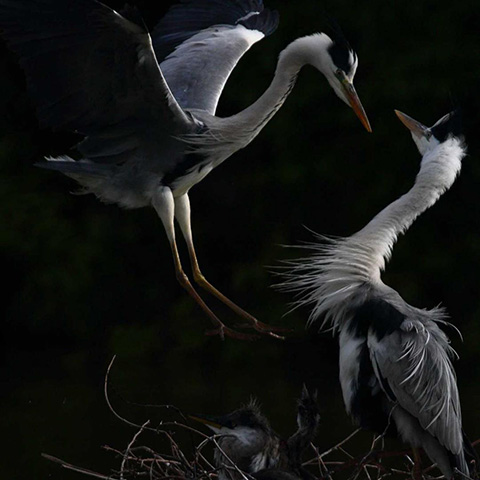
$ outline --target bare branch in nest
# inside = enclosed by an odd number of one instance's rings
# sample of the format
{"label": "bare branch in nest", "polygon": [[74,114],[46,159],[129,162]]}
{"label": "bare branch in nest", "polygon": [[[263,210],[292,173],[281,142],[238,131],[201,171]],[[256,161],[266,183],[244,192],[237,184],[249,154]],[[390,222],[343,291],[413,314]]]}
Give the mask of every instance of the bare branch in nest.
{"label": "bare branch in nest", "polygon": [[[218,471],[202,452],[208,444],[220,449],[217,439],[218,435],[207,437],[199,431],[197,444],[192,453],[187,453],[174,439],[175,431],[163,431],[156,429],[155,433],[164,435],[169,444],[168,452],[157,452],[147,445],[137,445],[141,436],[148,431],[148,420],[136,431],[124,451],[109,447],[104,448],[122,459],[119,470],[108,475],[95,472],[85,468],[76,466],[52,456],[43,454],[45,458],[59,464],[64,468],[95,478],[105,480],[131,480],[144,478],[148,480],[217,480]],[[413,463],[410,450],[397,451],[371,450],[366,453],[354,455],[348,443],[360,432],[356,430],[332,447],[321,453],[317,446],[311,445],[316,455],[303,464],[312,476],[320,480],[335,480],[339,478],[350,480],[382,480],[388,477],[394,479],[407,480],[413,478]],[[244,480],[250,480],[251,476],[242,472],[226,454],[222,452],[226,458],[227,470],[235,471]],[[434,466],[430,465],[420,472],[425,480],[441,480],[444,476],[434,476]],[[190,427],[179,422],[168,422],[177,429],[185,428],[191,431],[196,431]],[[398,460],[390,466],[385,461]],[[335,453],[340,459],[331,458]],[[374,442],[369,446],[374,447],[376,443]]]}
{"label": "bare branch in nest", "polygon": [[82,467],[78,467],[62,460],[53,456],[44,453],[40,454],[45,458],[55,463],[57,463],[67,470],[71,470],[85,475],[104,480],[118,480],[117,477],[111,476],[106,476],[90,470]]}
{"label": "bare branch in nest", "polygon": [[[182,421],[161,421],[155,429],[147,419],[141,426],[123,417],[114,410],[108,392],[109,376],[115,357],[108,366],[104,386],[104,392],[107,405],[116,418],[130,427],[135,427],[135,432],[124,450],[108,446],[104,448],[121,459],[118,470],[114,470],[109,474],[101,474],[86,468],[76,466],[47,454],[41,454],[47,459],[60,465],[64,468],[87,476],[103,480],[218,480],[218,469],[205,451],[205,447],[211,447],[221,452],[225,459],[222,467],[223,471],[233,472],[238,479],[251,480],[252,476],[242,471],[221,448],[218,441],[219,435],[209,436],[187,424],[188,420],[181,410],[172,405],[161,406],[175,412]],[[315,444],[310,444],[315,455],[301,465],[307,474],[294,474],[299,480],[315,478],[319,480],[381,480],[388,479],[408,480],[414,478],[414,464],[411,450],[393,451],[385,450],[384,435],[375,436],[363,452],[358,450],[358,435],[362,429],[357,429],[331,447],[322,452]],[[429,465],[415,473],[417,479],[419,474],[423,480],[441,480],[443,476],[434,476],[438,471],[434,465]],[[190,438],[190,445],[184,446],[174,438],[179,431],[187,432]],[[154,437],[155,442],[160,436],[167,445],[159,452],[154,449],[151,440],[147,441],[146,437]],[[473,446],[478,448],[480,439],[473,442]],[[144,445],[140,444],[140,438],[144,439]]]}

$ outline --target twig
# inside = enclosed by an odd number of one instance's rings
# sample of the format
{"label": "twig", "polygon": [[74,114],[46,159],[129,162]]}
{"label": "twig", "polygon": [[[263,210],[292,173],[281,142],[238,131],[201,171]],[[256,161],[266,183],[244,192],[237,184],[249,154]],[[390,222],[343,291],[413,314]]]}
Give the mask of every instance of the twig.
{"label": "twig", "polygon": [[[121,460],[119,471],[107,476],[82,467],[78,467],[46,454],[43,456],[67,469],[102,480],[126,480],[143,478],[149,480],[216,480],[220,471],[232,474],[232,478],[243,480],[250,480],[249,476],[238,467],[222,448],[218,439],[226,435],[209,436],[187,424],[188,420],[181,410],[172,405],[143,405],[141,406],[171,409],[181,417],[182,421],[161,421],[155,428],[147,421],[140,425],[126,419],[115,411],[109,397],[109,377],[115,359],[114,355],[109,365],[105,376],[104,391],[106,402],[111,412],[122,422],[137,429],[124,451],[107,446],[103,448],[120,456]],[[413,463],[410,457],[411,450],[393,452],[384,450],[384,434],[373,437],[367,453],[353,454],[348,442],[360,432],[358,428],[332,447],[321,453],[316,445],[310,444],[315,456],[301,465],[308,468],[308,473],[320,480],[336,480],[336,474],[350,470],[348,480],[385,480],[387,476],[394,475],[395,479],[408,480],[412,478],[411,469],[405,462]],[[136,445],[142,432],[150,432],[163,437],[168,443],[166,450],[171,449],[168,453],[157,452],[148,446]],[[206,445],[212,445],[224,458],[220,466],[215,466],[204,453]],[[191,442],[191,449],[186,452],[174,437],[179,428],[187,432]],[[405,464],[398,468],[383,460],[402,456]],[[429,480],[439,480],[445,477],[433,477],[428,473],[435,468],[434,464],[422,470],[422,475]],[[382,442],[380,451],[374,451],[380,441]],[[471,445],[476,446],[480,443],[479,438]],[[340,457],[339,461],[329,456]]]}
{"label": "twig", "polygon": [[139,431],[135,434],[131,441],[128,445],[122,460],[120,471],[120,480],[124,480],[124,472],[125,466],[127,459],[128,454],[133,445],[136,441],[141,433],[143,432],[145,428],[150,422],[150,420],[147,420],[142,426]]}
{"label": "twig", "polygon": [[116,355],[114,355],[111,360],[106,372],[104,383],[104,395],[107,405],[112,413],[120,420],[125,423],[133,427],[137,428],[141,428],[141,425],[138,425],[120,416],[114,409],[110,401],[108,393],[108,383],[110,371],[114,362],[116,358]]}
{"label": "twig", "polygon": [[48,454],[42,453],[41,455],[48,460],[52,461],[52,462],[60,464],[63,468],[87,475],[93,477],[105,480],[118,480],[116,477],[103,475],[85,468],[79,467],[64,461],[56,457],[52,456]]}
{"label": "twig", "polygon": [[346,443],[352,438],[359,432],[361,431],[361,428],[358,428],[343,440],[328,450],[319,455],[321,456],[319,457],[323,458],[334,451],[338,449],[338,448]]}

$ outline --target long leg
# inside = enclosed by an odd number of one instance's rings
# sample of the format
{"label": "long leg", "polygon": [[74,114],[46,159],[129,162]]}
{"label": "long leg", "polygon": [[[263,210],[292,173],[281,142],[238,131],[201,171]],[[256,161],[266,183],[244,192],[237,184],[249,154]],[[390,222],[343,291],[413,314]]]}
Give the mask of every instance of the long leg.
{"label": "long leg", "polygon": [[178,222],[186,242],[188,248],[193,274],[194,279],[196,283],[216,297],[240,316],[246,319],[253,328],[258,331],[283,340],[284,338],[272,332],[277,331],[285,331],[285,328],[277,327],[272,327],[259,321],[254,317],[234,303],[211,284],[201,272],[196,255],[194,246],[191,225],[191,212],[188,194],[184,195],[175,199],[175,217]]}
{"label": "long leg", "polygon": [[414,464],[413,468],[413,472],[412,476],[414,480],[421,480],[423,479],[422,470],[422,464],[421,455],[419,449],[415,447],[413,447]]}
{"label": "long leg", "polygon": [[209,317],[213,323],[217,328],[208,334],[219,334],[223,340],[225,334],[228,336],[239,339],[251,340],[256,337],[250,335],[239,333],[232,330],[225,326],[206,304],[193,287],[187,276],[183,270],[176,243],[174,224],[174,218],[175,204],[172,192],[168,187],[162,187],[155,193],[152,203],[160,218],[164,226],[171,248],[177,280],[181,285],[199,305]]}

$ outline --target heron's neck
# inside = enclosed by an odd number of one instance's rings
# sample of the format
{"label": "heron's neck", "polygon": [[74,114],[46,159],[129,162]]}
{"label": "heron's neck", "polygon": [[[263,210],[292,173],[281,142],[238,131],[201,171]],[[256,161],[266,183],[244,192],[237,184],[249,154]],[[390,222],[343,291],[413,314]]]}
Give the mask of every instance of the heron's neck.
{"label": "heron's neck", "polygon": [[421,168],[418,174],[414,185],[408,192],[392,203],[372,219],[365,227],[350,238],[351,242],[360,246],[367,255],[365,261],[372,277],[379,278],[380,272],[385,267],[385,263],[389,258],[393,247],[399,235],[405,232],[419,215],[434,204],[438,199],[453,183],[461,167],[461,160],[465,154],[460,141],[456,138],[452,138],[441,144],[424,156]]}
{"label": "heron's neck", "polygon": [[306,450],[308,446],[313,440],[316,432],[317,426],[317,422],[311,422],[307,424],[298,427],[297,431],[287,440],[287,444],[289,457],[290,462],[295,466],[299,466],[301,462],[302,453]]}
{"label": "heron's neck", "polygon": [[280,54],[273,80],[265,92],[251,105],[241,112],[227,119],[233,122],[237,125],[244,125],[245,130],[249,132],[251,136],[250,141],[254,138],[280,108],[288,96],[295,84],[299,72],[302,67],[307,64],[324,65],[321,57],[327,55],[326,50],[328,43],[327,37],[326,37],[324,50],[318,47],[318,40],[314,44],[310,37],[302,37],[289,44]]}

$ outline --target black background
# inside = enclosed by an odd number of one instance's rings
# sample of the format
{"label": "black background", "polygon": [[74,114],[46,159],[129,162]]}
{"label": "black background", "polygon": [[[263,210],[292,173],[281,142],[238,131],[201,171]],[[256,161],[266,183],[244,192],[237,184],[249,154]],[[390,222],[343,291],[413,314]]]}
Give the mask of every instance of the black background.
{"label": "black background", "polygon": [[[414,2],[270,0],[266,6],[280,10],[280,26],[274,34],[251,48],[233,72],[220,102],[218,115],[231,115],[252,103],[270,83],[279,52],[296,37],[323,30],[325,10],[336,19],[360,58],[355,84],[371,122],[374,134],[367,134],[350,109],[333,94],[322,75],[306,66],[286,103],[253,143],[232,157],[191,190],[194,233],[200,264],[212,283],[262,321],[294,329],[285,343],[266,338],[253,343],[204,337],[209,321],[176,282],[168,245],[161,223],[152,209],[128,211],[100,203],[92,196],[69,195],[77,188],[72,179],[31,166],[44,155],[64,153],[73,140],[67,135],[39,130],[14,56],[1,44],[0,107],[0,239],[3,281],[1,361],[2,389],[0,425],[4,441],[0,462],[3,478],[78,478],[78,474],[63,471],[40,456],[42,451],[107,474],[120,461],[100,447],[124,448],[135,432],[112,416],[103,397],[104,373],[113,355],[118,355],[111,374],[112,401],[120,413],[135,422],[156,421],[172,416],[163,410],[135,406],[130,403],[173,404],[187,412],[220,413],[230,411],[255,395],[279,433],[288,434],[295,425],[295,399],[304,383],[319,390],[322,420],[318,443],[321,449],[331,446],[354,428],[345,414],[338,382],[337,345],[331,335],[304,328],[309,311],[304,308],[285,316],[292,298],[270,288],[278,280],[269,272],[282,261],[302,253],[281,247],[313,239],[306,227],[325,234],[350,235],[411,186],[421,159],[408,133],[392,112],[397,108],[430,126],[452,108],[452,99],[463,105],[469,156],[465,157],[462,173],[452,189],[400,239],[383,279],[413,305],[428,308],[443,304],[463,334],[463,343],[452,329],[448,332],[461,358],[456,364],[466,432],[472,438],[480,437],[479,376],[480,306],[478,272],[480,265],[480,174],[478,128],[479,47],[477,2],[418,1]],[[168,4],[137,1],[148,25],[152,28]],[[206,302],[231,326],[239,321],[233,313],[205,294]],[[372,436],[363,434],[359,451],[367,451]],[[122,2],[106,1],[117,9]],[[180,251],[188,268],[184,245]]]}

